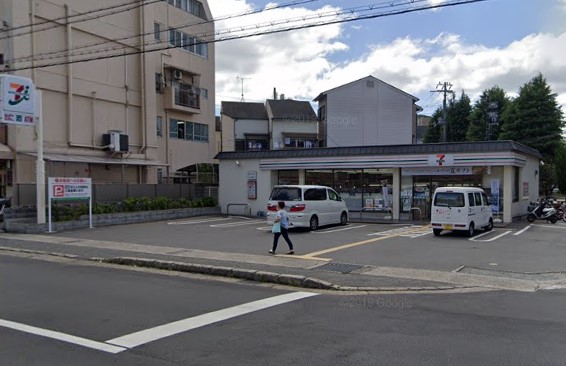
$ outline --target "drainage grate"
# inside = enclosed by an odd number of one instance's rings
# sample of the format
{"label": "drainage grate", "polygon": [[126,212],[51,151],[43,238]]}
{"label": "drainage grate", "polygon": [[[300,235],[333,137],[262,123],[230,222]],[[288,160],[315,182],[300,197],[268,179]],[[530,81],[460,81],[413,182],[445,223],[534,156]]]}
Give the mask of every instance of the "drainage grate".
{"label": "drainage grate", "polygon": [[353,264],[341,263],[336,263],[332,262],[334,263],[328,263],[318,267],[315,268],[317,269],[321,269],[327,271],[339,272],[344,273],[349,273],[355,270],[360,269],[364,266],[362,265]]}

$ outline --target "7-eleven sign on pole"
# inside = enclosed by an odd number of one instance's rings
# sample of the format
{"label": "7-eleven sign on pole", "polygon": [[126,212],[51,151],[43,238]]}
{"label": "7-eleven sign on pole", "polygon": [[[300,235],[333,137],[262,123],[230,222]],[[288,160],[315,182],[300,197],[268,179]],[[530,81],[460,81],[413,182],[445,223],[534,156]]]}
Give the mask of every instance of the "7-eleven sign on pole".
{"label": "7-eleven sign on pole", "polygon": [[37,141],[36,182],[36,192],[37,224],[45,224],[45,164],[43,160],[43,133],[42,110],[42,96],[41,91],[37,91],[32,79],[9,74],[0,74],[0,122],[15,125],[36,127]]}

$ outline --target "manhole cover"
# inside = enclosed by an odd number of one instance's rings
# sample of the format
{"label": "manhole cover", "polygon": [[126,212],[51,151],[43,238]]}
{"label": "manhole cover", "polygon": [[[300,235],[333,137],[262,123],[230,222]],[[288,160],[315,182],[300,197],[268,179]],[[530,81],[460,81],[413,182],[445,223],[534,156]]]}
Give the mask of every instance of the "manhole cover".
{"label": "manhole cover", "polygon": [[355,270],[359,269],[363,267],[363,265],[352,264],[342,263],[337,263],[331,262],[333,263],[328,263],[316,268],[317,269],[321,269],[327,271],[331,271],[345,273],[349,273]]}

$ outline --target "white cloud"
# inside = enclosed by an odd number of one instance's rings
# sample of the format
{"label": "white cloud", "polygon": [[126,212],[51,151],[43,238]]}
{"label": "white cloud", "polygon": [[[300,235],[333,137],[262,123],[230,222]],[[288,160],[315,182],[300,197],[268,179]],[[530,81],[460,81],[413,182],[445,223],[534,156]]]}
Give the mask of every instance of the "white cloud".
{"label": "white cloud", "polygon": [[[429,93],[439,82],[450,81],[459,94],[463,89],[473,99],[486,89],[498,84],[511,95],[515,95],[520,86],[527,82],[539,72],[543,74],[566,112],[566,32],[557,34],[533,34],[502,47],[490,47],[479,44],[467,44],[459,35],[444,33],[430,39],[413,38],[409,36],[384,44],[369,45],[367,53],[362,55],[349,55],[347,42],[354,42],[342,36],[341,24],[217,44],[217,101],[240,99],[241,85],[237,83],[236,76],[241,75],[251,78],[245,81],[245,95],[247,101],[263,101],[271,96],[274,87],[291,98],[313,99],[321,92],[371,74],[380,79],[420,98],[420,103],[430,114],[440,102]],[[279,19],[315,13],[311,10],[294,8],[273,10],[251,19],[244,18],[248,24],[269,19]],[[214,0],[213,10],[217,7],[226,9],[228,4],[235,4],[239,7],[236,11],[250,9],[244,0]],[[242,24],[242,18],[224,22],[224,26]],[[230,13],[236,12],[232,6]]]}

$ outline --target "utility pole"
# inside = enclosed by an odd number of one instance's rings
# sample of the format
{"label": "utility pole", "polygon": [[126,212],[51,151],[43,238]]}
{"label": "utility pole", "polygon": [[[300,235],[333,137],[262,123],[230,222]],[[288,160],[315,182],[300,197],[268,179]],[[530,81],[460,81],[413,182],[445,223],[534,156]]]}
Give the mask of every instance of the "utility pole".
{"label": "utility pole", "polygon": [[241,82],[241,102],[243,102],[245,101],[244,96],[244,80],[250,79],[252,78],[240,77],[242,76],[237,76],[236,79]]}
{"label": "utility pole", "polygon": [[446,102],[447,94],[451,94],[454,95],[454,91],[451,90],[451,89],[453,85],[452,84],[448,82],[444,82],[444,83],[439,82],[437,86],[437,89],[433,91],[430,92],[435,93],[443,93],[443,115],[441,125],[444,125],[443,136],[443,141],[446,142],[447,140],[447,131],[448,127],[447,118],[447,107]]}

